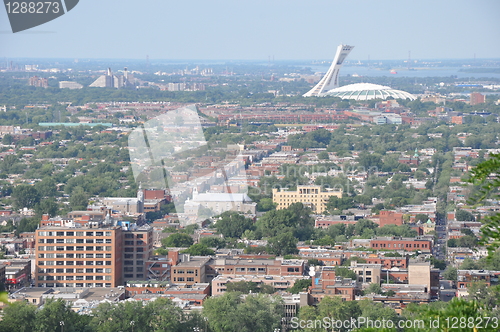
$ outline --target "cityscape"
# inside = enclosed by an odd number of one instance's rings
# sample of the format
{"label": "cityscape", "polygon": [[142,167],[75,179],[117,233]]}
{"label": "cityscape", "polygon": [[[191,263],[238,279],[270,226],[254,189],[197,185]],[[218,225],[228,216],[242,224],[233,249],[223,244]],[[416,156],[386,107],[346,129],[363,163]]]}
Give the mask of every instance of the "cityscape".
{"label": "cityscape", "polygon": [[[0,54],[0,331],[122,332],[126,331],[281,332],[371,332],[500,331],[500,54],[493,40],[498,23],[493,14],[500,7],[481,0],[466,16],[467,1],[402,5],[380,11],[375,4],[346,3],[328,4],[314,0],[317,12],[291,1],[287,8],[274,4],[218,4],[160,4],[145,18],[146,9],[124,1],[121,9],[104,2],[98,13],[91,12],[95,2],[45,2],[57,10],[41,21],[16,21],[14,8],[31,8],[28,3],[8,3],[0,39],[5,47]],[[470,17],[469,28],[458,24]]]}

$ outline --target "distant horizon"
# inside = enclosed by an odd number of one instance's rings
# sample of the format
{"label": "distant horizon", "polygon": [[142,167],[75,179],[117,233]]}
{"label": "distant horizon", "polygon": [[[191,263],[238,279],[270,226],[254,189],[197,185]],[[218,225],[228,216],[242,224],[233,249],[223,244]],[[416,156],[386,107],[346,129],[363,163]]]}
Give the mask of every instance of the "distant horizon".
{"label": "distant horizon", "polygon": [[[264,62],[268,63],[279,62],[296,62],[319,61],[325,62],[332,61],[333,57],[330,59],[323,59],[319,58],[315,59],[279,59],[269,60],[264,58],[260,59],[222,59],[184,58],[171,59],[165,58],[149,58],[148,60],[145,58],[95,58],[61,57],[9,57],[0,55],[0,62],[7,60],[42,60],[46,61],[51,60],[62,60],[74,62],[75,60],[82,61],[148,61],[167,61],[171,62],[176,61],[184,62],[188,61],[190,62],[201,61],[212,62],[231,61],[254,62]],[[485,58],[420,58],[410,59],[411,62],[418,61],[416,62],[429,61],[478,61],[495,60],[500,61],[500,57],[487,57]],[[345,60],[345,65],[355,62],[362,62],[360,63],[383,61],[390,61],[392,62],[399,61],[405,62],[409,60],[404,58],[398,59],[348,59]]]}

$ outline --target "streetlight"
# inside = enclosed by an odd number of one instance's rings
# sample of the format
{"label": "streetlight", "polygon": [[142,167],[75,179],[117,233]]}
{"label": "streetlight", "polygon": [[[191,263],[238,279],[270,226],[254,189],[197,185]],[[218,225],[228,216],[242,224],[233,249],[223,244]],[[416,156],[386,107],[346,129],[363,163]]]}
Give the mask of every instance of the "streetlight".
{"label": "streetlight", "polygon": [[135,321],[131,321],[130,323],[132,330],[132,332],[134,331],[134,329]]}
{"label": "streetlight", "polygon": [[59,323],[61,327],[61,332],[64,332],[64,321],[60,321]]}

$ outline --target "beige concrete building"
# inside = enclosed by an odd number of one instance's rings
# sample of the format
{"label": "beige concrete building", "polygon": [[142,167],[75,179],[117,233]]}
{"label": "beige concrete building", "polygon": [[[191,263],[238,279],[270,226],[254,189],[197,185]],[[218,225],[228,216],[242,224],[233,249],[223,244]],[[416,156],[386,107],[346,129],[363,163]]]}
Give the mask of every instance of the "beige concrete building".
{"label": "beige concrete building", "polygon": [[277,291],[285,291],[289,288],[293,286],[297,280],[307,279],[307,277],[300,275],[279,276],[265,275],[248,275],[242,276],[232,277],[225,275],[220,275],[211,281],[212,289],[212,296],[222,295],[226,292],[227,288],[227,284],[231,282],[239,282],[243,281],[248,282],[253,282],[259,285],[268,285],[273,287]]}
{"label": "beige concrete building", "polygon": [[336,191],[322,191],[320,186],[313,185],[311,186],[297,186],[297,191],[282,191],[278,189],[273,189],[273,202],[277,204],[277,209],[283,209],[288,208],[291,204],[300,202],[306,206],[310,207],[313,212],[317,214],[322,214],[326,209],[326,205],[331,197],[334,196],[340,198],[342,197],[342,190]]}

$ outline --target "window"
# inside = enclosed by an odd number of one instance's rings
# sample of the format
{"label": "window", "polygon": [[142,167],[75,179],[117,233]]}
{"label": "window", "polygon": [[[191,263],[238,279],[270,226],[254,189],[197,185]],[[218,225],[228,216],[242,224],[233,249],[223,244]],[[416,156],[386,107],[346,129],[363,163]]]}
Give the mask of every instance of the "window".
{"label": "window", "polygon": [[94,258],[94,254],[86,254],[86,258]]}
{"label": "window", "polygon": [[61,246],[57,246],[56,249],[58,251],[64,251],[65,249],[65,247]]}
{"label": "window", "polygon": [[142,274],[138,274],[137,273],[136,278],[140,278],[140,279],[144,278],[144,275]]}
{"label": "window", "polygon": [[144,251],[142,247],[139,247],[135,249],[137,250],[135,251],[139,252],[143,252]]}
{"label": "window", "polygon": [[88,268],[84,270],[86,271],[84,272],[89,273],[93,273],[94,269],[92,268]]}
{"label": "window", "polygon": [[125,238],[128,239],[134,238],[134,234],[128,233],[126,235],[125,233]]}
{"label": "window", "polygon": [[131,246],[134,245],[134,241],[125,241],[125,245]]}
{"label": "window", "polygon": [[94,243],[94,240],[92,239],[86,239],[86,243]]}
{"label": "window", "polygon": [[124,277],[127,278],[133,278],[133,274],[124,274]]}
{"label": "window", "polygon": [[72,268],[68,268],[67,270],[66,268],[66,273],[74,273],[74,269]]}
{"label": "window", "polygon": [[184,277],[179,277],[178,276],[177,281],[181,282],[179,281],[184,281],[185,280]]}
{"label": "window", "polygon": [[84,247],[82,246],[76,246],[76,251],[84,251]]}
{"label": "window", "polygon": [[112,243],[112,239],[105,239],[105,243],[107,244],[111,244]]}
{"label": "window", "polygon": [[191,282],[195,281],[194,280],[194,277],[187,277],[186,281]]}
{"label": "window", "polygon": [[124,263],[124,265],[134,265],[134,262],[130,260],[125,260]]}
{"label": "window", "polygon": [[73,279],[74,281],[74,276],[66,276],[66,280],[72,281]]}
{"label": "window", "polygon": [[67,233],[66,231],[66,236],[74,236],[74,232],[72,231],[68,231]]}
{"label": "window", "polygon": [[74,251],[74,247],[72,246],[67,246],[66,249],[66,251]]}
{"label": "window", "polygon": [[65,239],[56,239],[56,243],[65,243],[64,240]]}
{"label": "window", "polygon": [[46,243],[54,243],[54,239],[46,239]]}
{"label": "window", "polygon": [[98,236],[102,236],[105,234],[102,232],[96,232],[95,235]]}
{"label": "window", "polygon": [[86,236],[89,237],[90,237],[94,236],[94,232],[86,232]]}
{"label": "window", "polygon": [[76,243],[84,243],[84,239],[76,239]]}

